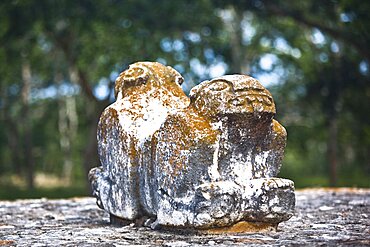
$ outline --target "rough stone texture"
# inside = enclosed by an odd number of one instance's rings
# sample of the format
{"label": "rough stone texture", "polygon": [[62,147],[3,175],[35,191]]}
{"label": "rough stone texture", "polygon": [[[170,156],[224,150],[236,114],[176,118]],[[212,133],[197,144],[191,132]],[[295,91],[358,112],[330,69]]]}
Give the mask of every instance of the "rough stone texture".
{"label": "rough stone texture", "polygon": [[180,74],[173,69],[157,63],[140,62],[132,65],[125,71],[120,74],[116,81],[115,88],[116,101],[105,109],[100,118],[97,135],[98,143],[98,152],[102,166],[91,170],[89,176],[92,183],[93,192],[97,199],[99,207],[103,208],[113,215],[129,220],[133,220],[145,214],[142,209],[145,194],[141,191],[149,186],[151,177],[145,176],[142,171],[146,167],[140,166],[150,157],[151,137],[160,126],[170,111],[177,108],[183,108],[188,105],[189,100],[180,87],[183,80]]}
{"label": "rough stone texture", "polygon": [[271,94],[255,79],[245,75],[228,75],[204,82],[192,89],[190,96],[191,102],[189,107],[170,113],[161,127],[154,135],[155,142],[154,177],[158,178],[157,186],[158,192],[157,223],[161,225],[203,228],[209,228],[230,226],[240,221],[255,222],[261,222],[275,224],[290,218],[294,209],[294,186],[292,181],[284,179],[274,178],[278,173],[280,168],[286,141],[286,130],[274,119],[275,107]]}
{"label": "rough stone texture", "polygon": [[255,79],[245,75],[230,75],[203,82],[192,89],[189,100],[179,86],[183,79],[175,70],[157,63],[140,62],[132,65],[117,78],[116,85],[116,102],[105,109],[101,116],[98,128],[99,154],[102,166],[92,170],[89,176],[99,206],[111,214],[111,220],[126,223],[137,220],[151,224],[152,228],[165,227],[204,229],[229,227],[237,231],[250,230],[253,223],[264,224],[270,227],[290,218],[294,209],[294,183],[286,179],[276,178],[280,168],[286,142],[286,130],[273,118],[275,114],[275,105],[271,94]]}
{"label": "rough stone texture", "polygon": [[94,198],[80,198],[57,200],[40,199],[32,200],[0,201],[0,246],[129,246],[250,246],[370,246],[370,189],[346,189],[313,189],[296,191],[296,212],[290,220],[280,223],[277,231],[255,233],[223,234],[179,233],[159,231],[155,231],[145,227],[137,227],[133,224],[123,227],[112,226],[109,222],[109,214],[95,206]]}

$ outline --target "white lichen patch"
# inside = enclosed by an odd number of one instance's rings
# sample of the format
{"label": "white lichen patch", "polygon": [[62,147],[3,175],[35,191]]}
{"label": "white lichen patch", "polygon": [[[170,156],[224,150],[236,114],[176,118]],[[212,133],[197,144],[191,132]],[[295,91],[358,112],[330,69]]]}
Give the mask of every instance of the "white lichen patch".
{"label": "white lichen patch", "polygon": [[[156,130],[158,130],[165,120],[167,116],[169,109],[163,105],[160,99],[154,98],[148,99],[142,96],[140,102],[136,102],[136,105],[133,105],[130,98],[126,98],[116,102],[110,106],[118,112],[119,122],[123,130],[133,136],[137,137],[139,143],[143,143],[147,139],[151,137]],[[141,107],[137,107],[138,104]]]}
{"label": "white lichen patch", "polygon": [[215,145],[215,150],[213,154],[213,160],[212,165],[208,168],[208,172],[212,181],[218,181],[221,177],[220,173],[219,172],[219,164],[218,159],[220,148],[220,139],[218,136]]}

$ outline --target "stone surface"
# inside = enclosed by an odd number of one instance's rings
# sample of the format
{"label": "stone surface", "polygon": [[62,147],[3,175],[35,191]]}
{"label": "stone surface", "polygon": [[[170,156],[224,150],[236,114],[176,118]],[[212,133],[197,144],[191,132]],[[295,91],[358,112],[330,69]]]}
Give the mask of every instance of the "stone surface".
{"label": "stone surface", "polygon": [[294,208],[294,183],[286,179],[276,178],[280,168],[286,142],[286,130],[273,118],[275,114],[275,107],[272,96],[257,80],[245,75],[230,75],[203,82],[192,89],[189,100],[182,91],[179,85],[183,79],[175,70],[157,63],[135,63],[118,77],[115,90],[117,100],[102,113],[98,128],[99,154],[102,166],[92,170],[89,176],[99,206],[111,214],[111,220],[126,223],[133,221],[150,222],[152,228],[165,227],[204,229],[229,227],[241,231],[243,224],[248,231],[254,223],[265,224],[270,227],[274,227],[280,222],[288,219],[292,216]]}
{"label": "stone surface", "polygon": [[275,224],[290,218],[294,208],[294,186],[292,181],[278,178],[274,178],[278,173],[280,168],[286,141],[286,130],[274,119],[275,107],[271,94],[255,79],[244,75],[233,75],[218,78],[204,82],[192,89],[190,96],[191,101],[190,106],[170,113],[161,127],[154,135],[155,142],[154,177],[158,178],[157,186],[158,190],[157,223],[164,226],[169,225],[182,226],[200,228],[209,228],[229,226],[241,221],[270,223]]}
{"label": "stone surface", "polygon": [[158,130],[170,110],[187,106],[189,101],[180,86],[184,78],[174,70],[158,63],[140,62],[132,65],[125,71],[120,74],[116,81],[115,90],[116,102],[107,107],[101,115],[98,127],[98,152],[102,166],[91,170],[89,176],[91,181],[94,194],[97,198],[99,206],[114,215],[125,219],[132,220],[141,217],[144,213],[142,209],[141,188],[147,186],[149,177],[142,177],[139,182],[139,174],[144,167],[140,166],[150,157],[151,137],[156,130]]}
{"label": "stone surface", "polygon": [[57,200],[39,199],[32,200],[0,201],[0,246],[138,246],[370,246],[370,189],[346,189],[312,189],[296,191],[296,210],[294,216],[287,221],[279,224],[277,231],[255,233],[221,234],[197,234],[160,231],[154,231],[146,227],[138,227],[133,224],[122,227],[112,226],[109,222],[109,214],[95,206],[95,198],[78,198]]}

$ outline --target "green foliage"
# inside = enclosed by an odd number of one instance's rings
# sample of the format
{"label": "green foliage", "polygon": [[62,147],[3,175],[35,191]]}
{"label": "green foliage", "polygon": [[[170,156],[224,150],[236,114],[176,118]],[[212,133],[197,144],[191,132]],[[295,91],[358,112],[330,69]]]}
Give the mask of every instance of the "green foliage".
{"label": "green foliage", "polygon": [[[279,81],[269,86],[277,105],[277,119],[288,129],[288,145],[281,175],[294,179],[298,188],[304,186],[329,185],[329,177],[338,176],[338,186],[370,186],[367,179],[370,174],[370,116],[368,108],[370,100],[370,73],[369,69],[370,53],[370,31],[369,2],[356,0],[330,1],[232,1],[143,1],[53,1],[45,0],[37,1],[23,0],[19,1],[2,1],[0,5],[0,174],[15,173],[24,177],[32,171],[54,174],[71,181],[72,185],[77,181],[86,181],[86,174],[89,168],[98,164],[95,133],[100,112],[111,102],[115,76],[132,62],[141,60],[160,61],[174,67],[182,73],[188,83],[184,88],[187,92],[190,87],[214,75],[213,67],[223,65],[226,73],[247,73],[257,77],[271,75]],[[104,87],[109,92],[97,98],[96,89]],[[266,55],[270,56],[271,66],[264,66],[262,62]],[[27,70],[31,75],[30,85],[27,84]],[[337,168],[337,172],[330,171],[334,164]],[[68,173],[68,164],[72,164],[72,171]],[[34,164],[34,169],[29,170],[29,164]],[[31,135],[30,142],[25,141]]]}

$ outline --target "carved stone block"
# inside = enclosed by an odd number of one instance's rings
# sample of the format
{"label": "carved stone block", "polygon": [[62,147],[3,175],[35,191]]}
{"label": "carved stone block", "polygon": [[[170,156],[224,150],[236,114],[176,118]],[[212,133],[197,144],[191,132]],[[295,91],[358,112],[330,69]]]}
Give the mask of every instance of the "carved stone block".
{"label": "carved stone block", "polygon": [[276,177],[281,166],[286,140],[286,130],[274,119],[275,105],[271,94],[254,78],[244,75],[229,75],[202,82],[191,90],[190,99],[181,90],[180,85],[183,79],[175,70],[157,63],[142,62],[133,64],[117,78],[115,92],[117,101],[106,108],[102,114],[98,127],[98,146],[101,166],[90,171],[89,177],[99,206],[109,212],[114,220],[118,218],[128,222],[144,218],[153,220],[152,227],[160,226],[172,228],[205,229],[230,227],[241,222],[263,223],[272,226],[290,218],[293,214],[295,201],[293,181]]}

